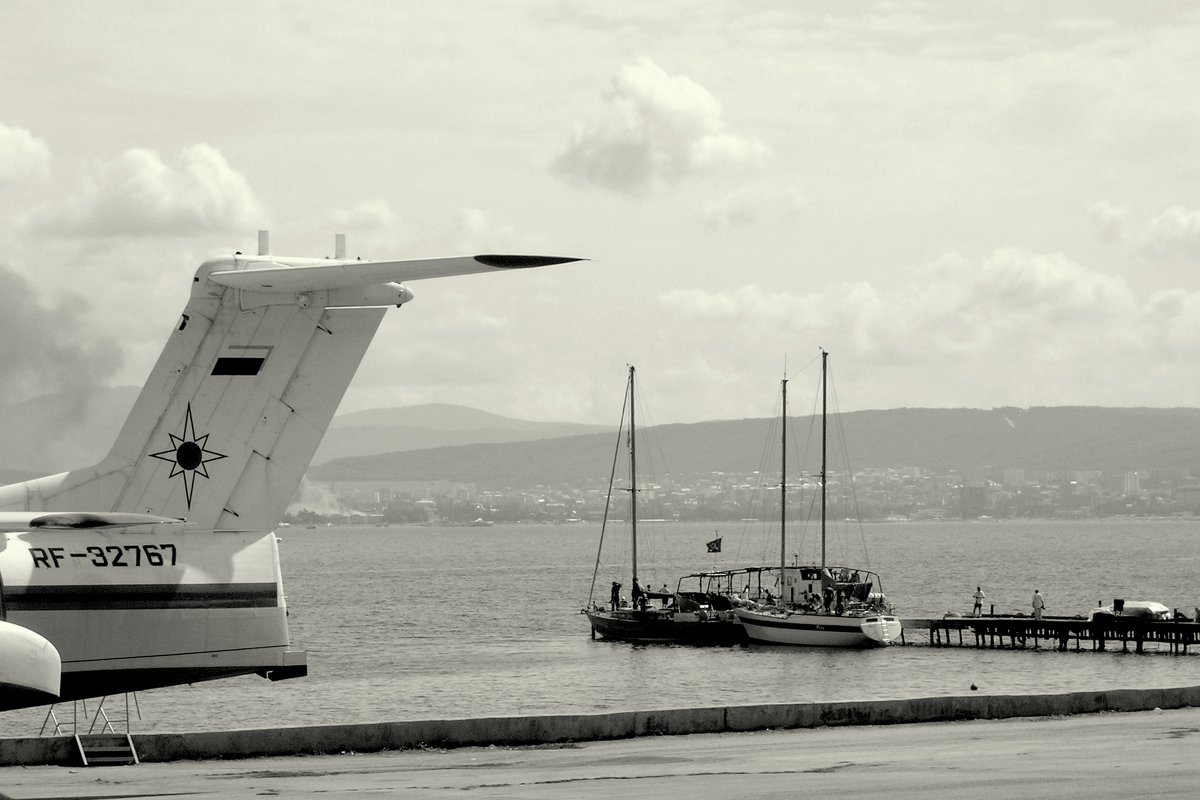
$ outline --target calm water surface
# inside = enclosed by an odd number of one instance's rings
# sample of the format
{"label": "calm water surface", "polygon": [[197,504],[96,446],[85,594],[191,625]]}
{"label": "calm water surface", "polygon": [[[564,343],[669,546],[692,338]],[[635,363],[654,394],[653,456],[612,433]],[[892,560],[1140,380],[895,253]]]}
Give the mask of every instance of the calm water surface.
{"label": "calm water surface", "polygon": [[[1200,655],[941,649],[915,646],[859,651],[759,647],[699,648],[595,642],[579,609],[586,603],[597,556],[599,526],[497,526],[485,528],[434,527],[281,529],[281,555],[294,642],[309,653],[309,677],[278,683],[247,677],[140,693],[139,731],[178,731],[415,719],[591,712],[728,704],[876,699],[965,694],[973,682],[986,694],[1037,693],[1200,684]],[[1193,521],[1106,520],[1081,522],[886,523],[832,530],[830,560],[874,568],[901,617],[967,613],[976,584],[981,585],[997,612],[1028,611],[1032,591],[1040,588],[1051,614],[1074,615],[1115,597],[1155,600],[1190,611],[1200,603],[1200,523]],[[724,553],[709,556],[703,549],[715,526],[647,525],[639,547],[639,572],[656,587],[689,571],[777,560],[778,539],[726,525]],[[0,714],[0,736],[34,735],[45,716],[45,708]],[[603,599],[628,543],[611,531],[601,561],[598,596]],[[788,548],[808,560],[814,543],[798,535]]]}

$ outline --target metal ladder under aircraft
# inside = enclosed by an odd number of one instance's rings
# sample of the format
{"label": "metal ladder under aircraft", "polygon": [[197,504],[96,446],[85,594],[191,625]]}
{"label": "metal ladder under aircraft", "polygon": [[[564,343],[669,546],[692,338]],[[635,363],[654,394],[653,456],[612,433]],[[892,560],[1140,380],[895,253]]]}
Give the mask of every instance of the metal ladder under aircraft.
{"label": "metal ladder under aircraft", "polygon": [[[126,693],[124,697],[124,718],[111,716],[105,706],[108,696],[102,697],[93,712],[89,714],[87,700],[73,701],[71,719],[59,721],[55,706],[51,704],[39,735],[72,736],[82,767],[128,765],[140,763],[130,731],[130,698],[132,694],[134,712],[140,720],[140,710],[135,693]],[[123,723],[124,733],[118,729]],[[85,725],[88,731],[80,732]],[[52,726],[53,732],[46,734]],[[82,709],[82,722],[79,716]]]}

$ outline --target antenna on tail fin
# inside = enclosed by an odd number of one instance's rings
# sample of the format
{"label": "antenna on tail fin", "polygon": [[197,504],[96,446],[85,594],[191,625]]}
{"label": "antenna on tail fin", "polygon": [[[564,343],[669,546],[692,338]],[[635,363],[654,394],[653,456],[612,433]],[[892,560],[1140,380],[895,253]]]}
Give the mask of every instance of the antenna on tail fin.
{"label": "antenna on tail fin", "polygon": [[270,530],[283,515],[388,306],[400,306],[414,297],[403,281],[567,263],[581,259],[543,256],[495,255],[392,261],[347,260],[344,234],[335,238],[335,259],[288,258],[271,256],[268,231],[258,231],[258,256],[237,255],[209,260],[197,270],[182,323],[173,332],[108,456],[97,466],[0,488],[0,510],[123,512],[182,519],[189,530]]}

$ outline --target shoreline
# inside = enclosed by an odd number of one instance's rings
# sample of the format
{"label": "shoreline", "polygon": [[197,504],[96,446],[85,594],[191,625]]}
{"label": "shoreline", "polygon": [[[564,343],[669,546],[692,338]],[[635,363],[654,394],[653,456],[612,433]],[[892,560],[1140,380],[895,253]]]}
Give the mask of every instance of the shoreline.
{"label": "shoreline", "polygon": [[[859,726],[880,726],[1018,718],[1069,717],[1107,712],[1129,712],[1200,707],[1200,686],[1171,688],[1103,690],[1041,695],[971,695],[894,700],[744,705],[585,714],[525,716],[342,724],[186,733],[131,734],[142,763],[324,755],[328,754],[502,746],[547,746],[641,738]],[[0,766],[80,765],[73,736],[0,739]]]}

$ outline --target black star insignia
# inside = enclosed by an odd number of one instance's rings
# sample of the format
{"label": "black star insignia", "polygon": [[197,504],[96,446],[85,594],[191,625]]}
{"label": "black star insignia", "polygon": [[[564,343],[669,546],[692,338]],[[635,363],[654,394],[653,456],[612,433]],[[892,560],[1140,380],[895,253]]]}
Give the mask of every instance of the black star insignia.
{"label": "black star insignia", "polygon": [[151,457],[172,463],[172,468],[169,478],[182,476],[189,510],[191,505],[194,485],[197,473],[208,480],[209,476],[206,465],[227,456],[207,449],[206,444],[209,434],[196,437],[190,402],[187,408],[182,435],[169,434],[173,448],[155,453],[150,453]]}

